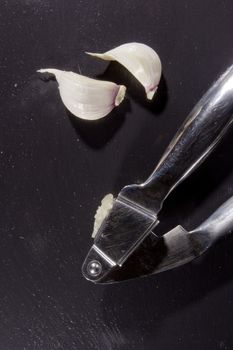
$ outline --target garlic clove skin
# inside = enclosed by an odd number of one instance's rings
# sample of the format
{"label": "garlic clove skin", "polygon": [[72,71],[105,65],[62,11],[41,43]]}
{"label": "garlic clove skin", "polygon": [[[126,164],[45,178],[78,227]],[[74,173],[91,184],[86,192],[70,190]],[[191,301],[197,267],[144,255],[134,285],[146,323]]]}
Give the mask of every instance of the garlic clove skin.
{"label": "garlic clove skin", "polygon": [[69,72],[56,69],[41,69],[36,72],[43,73],[49,73],[55,75],[57,82],[58,82],[60,95],[63,102],[67,109],[74,115],[79,118],[87,120],[96,120],[104,117],[110,113],[114,107],[119,105],[124,98],[126,90],[125,86],[105,81],[101,81],[80,75],[73,72]]}
{"label": "garlic clove skin", "polygon": [[116,61],[123,65],[127,69],[131,72],[144,87],[148,98],[150,100],[152,99],[158,87],[162,72],[162,67],[160,59],[158,55],[152,48],[147,45],[141,43],[137,43],[127,43],[119,46],[111,50],[104,53],[94,53],[86,52],[87,54],[109,61]]}
{"label": "garlic clove skin", "polygon": [[107,216],[110,210],[112,209],[114,201],[114,198],[112,194],[108,194],[102,199],[101,204],[97,209],[95,216],[94,227],[93,229],[92,238],[96,238],[95,237],[102,223]]}

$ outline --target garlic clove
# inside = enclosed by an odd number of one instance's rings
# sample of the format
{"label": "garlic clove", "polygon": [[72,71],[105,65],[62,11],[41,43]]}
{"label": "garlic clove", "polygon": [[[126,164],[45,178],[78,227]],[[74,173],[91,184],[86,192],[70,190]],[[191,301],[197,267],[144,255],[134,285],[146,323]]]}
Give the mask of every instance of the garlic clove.
{"label": "garlic clove", "polygon": [[113,206],[114,198],[112,194],[108,194],[102,199],[101,204],[97,209],[95,216],[94,226],[92,236],[94,239],[102,223],[107,216],[109,212],[112,208]]}
{"label": "garlic clove", "polygon": [[126,43],[104,53],[94,53],[86,52],[87,54],[109,61],[111,60],[119,62],[121,64],[131,72],[144,87],[147,95],[147,99],[151,100],[157,90],[158,86],[161,76],[162,71],[162,67],[160,59],[157,53],[150,47],[144,44],[140,43]]}
{"label": "garlic clove", "polygon": [[104,117],[111,112],[114,107],[119,105],[124,98],[126,89],[125,86],[106,81],[101,81],[90,78],[71,72],[64,71],[56,69],[41,69],[37,71],[43,73],[49,73],[55,75],[57,81],[59,86],[60,95],[63,102],[67,109],[74,115],[82,119],[91,120],[96,120]]}

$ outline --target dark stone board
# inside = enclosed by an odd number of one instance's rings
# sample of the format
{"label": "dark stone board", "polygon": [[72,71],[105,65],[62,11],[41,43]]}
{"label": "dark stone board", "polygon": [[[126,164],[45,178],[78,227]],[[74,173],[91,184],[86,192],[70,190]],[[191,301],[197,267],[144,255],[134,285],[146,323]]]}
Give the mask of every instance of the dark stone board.
{"label": "dark stone board", "polygon": [[[145,180],[155,166],[169,142],[188,113],[215,78],[233,62],[233,2],[229,0],[120,0],[85,0],[2,0],[0,4],[0,253],[0,350],[118,350],[155,350],[180,350],[233,349],[233,240],[230,236],[218,243],[205,255],[191,264],[159,275],[109,286],[89,284],[81,275],[81,265],[92,242],[90,237],[95,211],[105,193],[117,194],[124,185]],[[188,229],[194,228],[233,193],[233,129],[206,162],[167,199],[160,216],[160,234],[180,223]],[[127,84],[128,91],[126,100],[105,119],[91,124],[72,117],[61,103],[56,81],[41,81],[36,69],[54,67]],[[159,52],[163,65],[163,78],[160,85],[158,95],[152,103],[146,101],[142,87],[118,64],[109,64],[87,56],[84,51],[103,52],[123,43],[133,41],[146,43]]]}

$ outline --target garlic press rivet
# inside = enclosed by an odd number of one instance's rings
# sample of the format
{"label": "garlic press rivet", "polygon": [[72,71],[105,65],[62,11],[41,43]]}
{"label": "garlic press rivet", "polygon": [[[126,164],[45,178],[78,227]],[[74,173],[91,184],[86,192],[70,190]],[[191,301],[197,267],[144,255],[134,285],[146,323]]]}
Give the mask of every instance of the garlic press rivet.
{"label": "garlic press rivet", "polygon": [[88,274],[94,277],[99,276],[102,271],[102,267],[101,263],[96,260],[94,260],[88,263],[87,268]]}

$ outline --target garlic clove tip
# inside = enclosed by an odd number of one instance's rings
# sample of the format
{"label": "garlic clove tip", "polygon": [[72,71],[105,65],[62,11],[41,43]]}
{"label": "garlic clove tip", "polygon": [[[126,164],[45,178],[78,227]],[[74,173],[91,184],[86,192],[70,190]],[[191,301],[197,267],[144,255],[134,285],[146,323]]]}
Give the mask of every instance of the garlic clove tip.
{"label": "garlic clove tip", "polygon": [[148,90],[146,93],[147,97],[148,100],[152,100],[158,89],[158,86],[157,86],[153,88]]}
{"label": "garlic clove tip", "polygon": [[120,85],[120,87],[116,96],[115,101],[115,106],[119,106],[120,104],[123,100],[125,96],[126,91],[126,87],[124,85]]}

